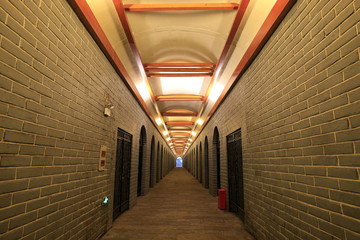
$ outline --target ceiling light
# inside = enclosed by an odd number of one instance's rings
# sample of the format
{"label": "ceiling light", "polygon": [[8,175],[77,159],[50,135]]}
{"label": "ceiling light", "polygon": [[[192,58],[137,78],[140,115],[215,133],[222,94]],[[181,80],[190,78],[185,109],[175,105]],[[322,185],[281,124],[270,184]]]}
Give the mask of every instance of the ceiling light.
{"label": "ceiling light", "polygon": [[209,96],[209,99],[215,102],[216,101],[217,101],[223,90],[224,86],[220,83],[215,83],[217,84],[214,84],[211,90],[211,92]]}
{"label": "ceiling light", "polygon": [[193,141],[190,137],[189,140],[191,143]]}
{"label": "ceiling light", "polygon": [[205,122],[203,120],[199,119],[198,118],[197,122],[200,126],[201,125]]}
{"label": "ceiling light", "polygon": [[137,83],[136,87],[140,94],[144,101],[145,100],[147,99],[150,98],[150,95],[147,87],[145,83],[143,82],[138,84]]}
{"label": "ceiling light", "polygon": [[171,140],[169,136],[166,140],[169,141]]}
{"label": "ceiling light", "polygon": [[158,125],[160,125],[162,122],[161,118],[158,118],[155,120]]}
{"label": "ceiling light", "polygon": [[195,137],[196,136],[196,132],[193,131],[191,134]]}
{"label": "ceiling light", "polygon": [[163,134],[164,136],[168,135],[168,131],[164,131]]}

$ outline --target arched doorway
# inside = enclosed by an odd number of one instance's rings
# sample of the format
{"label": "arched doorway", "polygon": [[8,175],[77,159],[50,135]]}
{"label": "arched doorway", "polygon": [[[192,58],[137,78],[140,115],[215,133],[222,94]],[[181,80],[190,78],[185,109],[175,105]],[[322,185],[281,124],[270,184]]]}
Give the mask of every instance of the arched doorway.
{"label": "arched doorway", "polygon": [[202,176],[203,178],[203,166],[202,151],[202,144],[200,141],[199,152],[198,156],[199,160],[199,182],[202,183],[203,181]]}
{"label": "arched doorway", "polygon": [[155,152],[155,143],[154,136],[152,136],[151,145],[150,163],[150,173],[149,186],[151,189],[154,185],[154,172],[155,164],[154,166]]}
{"label": "arched doorway", "polygon": [[121,214],[129,208],[130,179],[131,154],[132,139],[132,135],[119,128],[117,135],[116,160],[115,165],[115,177],[114,188],[113,211],[113,221]]}
{"label": "arched doorway", "polygon": [[176,167],[183,167],[183,159],[181,157],[177,157],[176,162]]}
{"label": "arched doorway", "polygon": [[143,170],[143,165],[144,159],[146,155],[146,131],[144,126],[142,126],[139,141],[139,151],[138,170],[138,183],[137,192],[137,196],[139,196],[142,194]]}
{"label": "arched doorway", "polygon": [[156,170],[156,182],[158,183],[160,180],[160,176],[159,178],[160,172],[160,145],[158,140],[157,146],[157,150],[156,165],[157,165]]}
{"label": "arched doorway", "polygon": [[204,150],[204,179],[205,183],[204,184],[205,188],[209,188],[209,163],[208,146],[208,140],[206,135],[205,139]]}
{"label": "arched doorway", "polygon": [[164,178],[163,177],[163,162],[164,154],[164,150],[163,146],[161,146],[161,150],[160,165],[160,179]]}
{"label": "arched doorway", "polygon": [[[216,169],[216,176],[215,183],[216,189],[220,189],[221,188],[221,184],[220,167],[220,147],[219,132],[217,127],[214,128],[213,141],[213,156],[215,168],[213,169]],[[218,191],[216,190],[215,190],[216,192]]]}

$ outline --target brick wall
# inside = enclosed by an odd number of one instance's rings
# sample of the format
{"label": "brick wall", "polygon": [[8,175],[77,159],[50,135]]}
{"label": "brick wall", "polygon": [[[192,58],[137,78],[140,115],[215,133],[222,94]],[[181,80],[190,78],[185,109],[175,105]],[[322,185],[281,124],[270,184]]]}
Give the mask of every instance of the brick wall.
{"label": "brick wall", "polygon": [[247,229],[259,239],[360,239],[360,182],[359,178],[360,156],[360,63],[359,59],[360,31],[360,1],[342,0],[317,1],[299,0],[290,11],[255,60],[211,119],[190,149],[189,154],[207,136],[209,140],[210,182],[210,191],[215,188],[216,176],[212,140],[215,126],[219,128],[221,149],[221,187],[228,190],[227,167],[226,136],[238,129],[242,129],[245,199],[245,222]]}
{"label": "brick wall", "polygon": [[[116,135],[118,127],[133,135],[130,189],[130,207],[136,203],[139,140],[141,126],[146,126],[147,148],[145,157],[142,194],[149,190],[150,145],[152,136],[155,136],[155,142],[165,146],[165,142],[133,97],[65,0],[2,0],[0,6],[0,131],[0,239],[46,239],[95,239],[105,231],[112,223],[112,202],[114,178]],[[106,170],[102,172],[97,171],[100,145],[108,146],[107,165]],[[111,117],[104,117],[103,112],[107,97],[114,106]],[[111,203],[106,207],[99,206],[103,196],[110,196]]]}

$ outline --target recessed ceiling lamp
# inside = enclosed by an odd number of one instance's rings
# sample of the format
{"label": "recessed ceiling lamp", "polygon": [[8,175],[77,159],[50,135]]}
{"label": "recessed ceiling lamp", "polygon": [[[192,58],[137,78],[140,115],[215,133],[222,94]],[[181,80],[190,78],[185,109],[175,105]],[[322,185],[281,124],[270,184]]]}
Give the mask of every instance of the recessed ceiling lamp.
{"label": "recessed ceiling lamp", "polygon": [[168,135],[168,131],[164,131],[163,134],[164,136]]}
{"label": "recessed ceiling lamp", "polygon": [[146,85],[143,81],[142,83],[137,84],[136,87],[140,94],[144,101],[145,100],[146,100],[150,98],[150,94]]}
{"label": "recessed ceiling lamp", "polygon": [[158,118],[155,120],[158,125],[160,125],[162,122],[161,118]]}
{"label": "recessed ceiling lamp", "polygon": [[165,140],[170,141],[172,139],[169,137]]}
{"label": "recessed ceiling lamp", "polygon": [[205,122],[203,120],[199,119],[198,118],[197,122],[200,126],[201,125]]}
{"label": "recessed ceiling lamp", "polygon": [[197,135],[196,132],[193,131],[191,134],[195,137]]}
{"label": "recessed ceiling lamp", "polygon": [[190,137],[189,140],[191,143],[193,141]]}
{"label": "recessed ceiling lamp", "polygon": [[215,102],[218,99],[222,92],[224,87],[221,83],[218,83],[214,84],[211,90],[211,92],[209,96],[209,98],[210,100]]}

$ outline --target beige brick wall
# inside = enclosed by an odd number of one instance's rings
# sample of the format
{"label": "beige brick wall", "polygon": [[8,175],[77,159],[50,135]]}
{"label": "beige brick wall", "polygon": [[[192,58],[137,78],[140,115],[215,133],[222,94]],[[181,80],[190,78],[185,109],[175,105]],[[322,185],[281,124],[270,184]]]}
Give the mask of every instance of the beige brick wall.
{"label": "beige brick wall", "polygon": [[227,167],[226,136],[241,127],[242,133],[245,198],[245,222],[247,229],[259,239],[360,239],[360,63],[359,59],[360,31],[360,1],[343,0],[315,1],[299,0],[290,11],[255,60],[217,111],[189,150],[188,159],[195,148],[208,137],[209,141],[210,173],[210,193],[216,193],[216,164],[214,160],[212,140],[215,126],[219,128],[221,149],[221,187],[228,190]]}
{"label": "beige brick wall", "polygon": [[[149,191],[150,143],[154,135],[156,144],[165,145],[165,142],[96,44],[65,0],[5,0],[0,2],[0,152],[0,239],[43,239],[95,239],[111,225],[116,141],[117,127],[133,134],[130,192],[130,207],[136,203],[139,140],[141,127],[146,126],[147,148],[145,156],[142,194]],[[107,169],[103,172],[97,171],[100,145],[108,146]],[[115,106],[110,117],[104,117],[105,96],[109,96],[110,102]],[[108,207],[100,207],[103,196],[110,196],[111,201]],[[165,159],[175,162],[175,158],[170,158],[170,150],[166,148],[169,156]]]}

